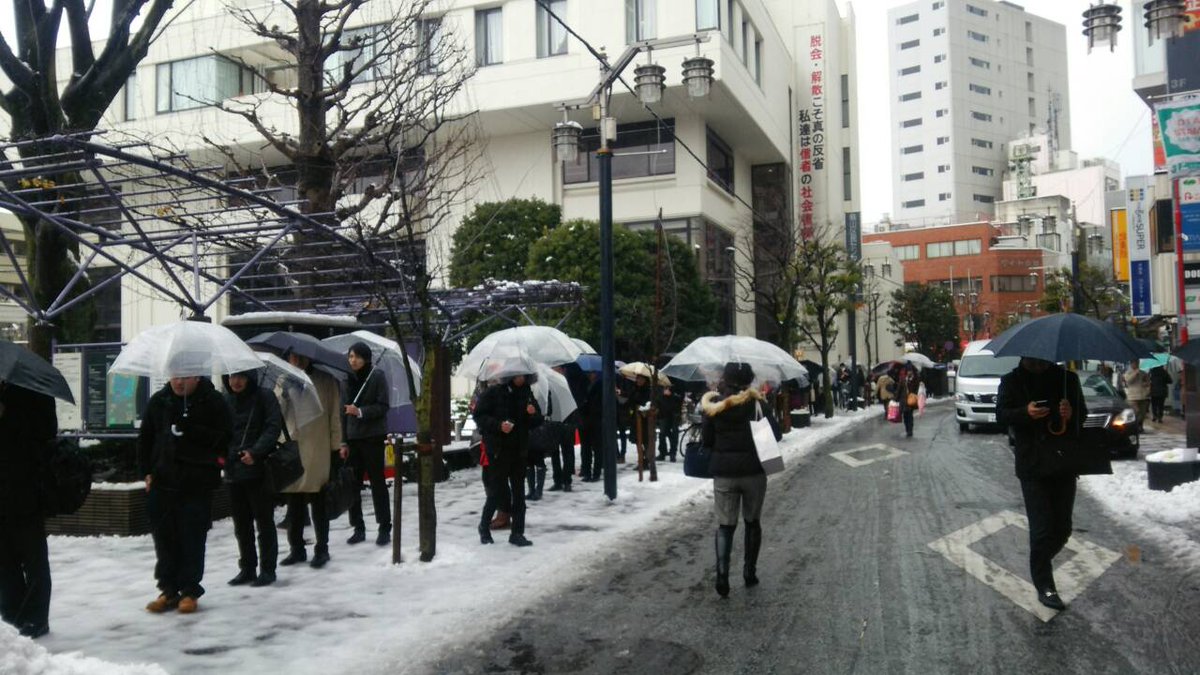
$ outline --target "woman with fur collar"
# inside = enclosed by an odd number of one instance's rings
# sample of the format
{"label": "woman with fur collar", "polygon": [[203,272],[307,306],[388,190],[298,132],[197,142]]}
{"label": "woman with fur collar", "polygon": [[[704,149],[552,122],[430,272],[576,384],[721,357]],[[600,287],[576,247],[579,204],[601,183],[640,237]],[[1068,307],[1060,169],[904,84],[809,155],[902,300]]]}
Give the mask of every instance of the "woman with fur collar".
{"label": "woman with fur collar", "polygon": [[759,521],[766,490],[767,478],[759,461],[749,423],[763,416],[768,419],[777,439],[781,437],[778,426],[761,394],[750,386],[755,374],[748,363],[726,363],[718,391],[706,393],[701,400],[703,416],[701,444],[711,451],[710,471],[714,478],[714,506],[718,523],[715,545],[717,560],[716,590],[723,597],[728,596],[730,560],[739,513],[746,523],[743,577],[747,587],[757,586],[756,565],[762,539],[762,529]]}

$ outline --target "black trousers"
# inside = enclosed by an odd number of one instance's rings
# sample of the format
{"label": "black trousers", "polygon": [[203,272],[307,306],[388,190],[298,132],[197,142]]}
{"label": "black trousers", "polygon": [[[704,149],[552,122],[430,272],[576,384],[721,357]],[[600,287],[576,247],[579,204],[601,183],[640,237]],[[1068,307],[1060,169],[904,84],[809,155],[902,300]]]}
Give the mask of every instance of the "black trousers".
{"label": "black trousers", "polygon": [[1164,413],[1164,403],[1167,396],[1152,396],[1150,400],[1151,404],[1151,416],[1152,420],[1161,420]]}
{"label": "black trousers", "polygon": [[311,520],[316,539],[316,549],[328,552],[329,528],[329,521],[326,500],[326,490],[324,486],[318,493],[292,493],[287,496],[288,512],[294,516],[288,520],[287,538],[289,546],[292,550],[299,551],[305,549],[305,538],[304,534],[306,507],[311,504],[312,515]]}
{"label": "black trousers", "polygon": [[[234,530],[239,552],[239,569],[253,572],[261,565],[261,572],[275,573],[278,554],[278,536],[274,521],[274,496],[266,488],[262,478],[236,482],[228,484]],[[255,544],[257,530],[257,551]]]}
{"label": "black trousers", "polygon": [[672,461],[676,458],[678,450],[678,442],[679,428],[677,420],[670,420],[659,424],[658,450],[658,454],[662,456],[669,456]]}
{"label": "black trousers", "polygon": [[551,454],[552,478],[554,483],[560,485],[570,485],[575,471],[575,459],[574,444],[575,426],[564,423],[559,444]]}
{"label": "black trousers", "polygon": [[[367,473],[375,512],[375,520],[381,530],[391,530],[391,516],[389,495],[384,474],[385,455],[384,436],[349,440],[349,461],[360,481],[363,473]],[[360,490],[355,493],[350,510],[349,523],[357,530],[365,529],[362,508],[362,496]]]}
{"label": "black trousers", "polygon": [[27,625],[38,627],[47,626],[52,586],[44,521],[40,515],[26,518],[0,519],[0,619],[18,628]]}
{"label": "black trousers", "polygon": [[914,422],[914,414],[913,409],[905,405],[902,405],[902,419],[907,435],[911,436],[913,432]]}
{"label": "black trousers", "polygon": [[490,467],[485,468],[483,475],[486,482],[485,491],[486,497],[481,516],[480,525],[485,528],[490,527],[490,523],[498,507],[508,503],[511,522],[511,534],[520,535],[524,533],[526,504],[524,487],[525,467],[518,466],[500,470]]}
{"label": "black trousers", "polygon": [[150,522],[156,555],[155,575],[158,588],[167,595],[179,594],[198,599],[204,592],[201,582],[204,570],[207,532],[211,527],[211,511],[212,493],[208,491],[189,493],[151,487],[147,499],[147,514]]}
{"label": "black trousers", "polygon": [[1072,530],[1072,515],[1077,480],[1074,475],[1050,478],[1020,481],[1029,525],[1030,557],[1030,571],[1032,582],[1039,592],[1054,588],[1052,560],[1066,545]]}
{"label": "black trousers", "polygon": [[602,472],[603,450],[601,442],[601,435],[599,427],[581,426],[579,430],[580,434],[581,448],[580,452],[581,458],[581,469],[583,477],[599,478]]}

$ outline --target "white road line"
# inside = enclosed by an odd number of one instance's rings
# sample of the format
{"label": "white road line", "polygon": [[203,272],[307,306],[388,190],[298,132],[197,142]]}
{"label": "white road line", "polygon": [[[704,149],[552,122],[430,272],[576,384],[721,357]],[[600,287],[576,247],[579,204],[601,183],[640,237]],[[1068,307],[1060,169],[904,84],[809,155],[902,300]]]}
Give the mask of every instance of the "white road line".
{"label": "white road line", "polygon": [[[932,542],[928,546],[981,582],[993,588],[1018,606],[1030,612],[1045,622],[1059,613],[1042,605],[1036,599],[1036,590],[1032,584],[971,549],[971,545],[1010,526],[1029,531],[1026,516],[1010,511],[1001,511]],[[1095,581],[1121,556],[1117,553],[1072,535],[1065,546],[1076,554],[1055,570],[1055,579],[1061,599],[1069,603],[1081,595],[1088,585]]]}
{"label": "white road line", "polygon": [[[882,443],[878,443],[849,450],[833,452],[829,456],[840,461],[853,468],[859,468],[880,461],[893,459],[910,453]],[[883,451],[885,454],[864,460],[854,457],[855,453],[861,453],[872,450]]]}

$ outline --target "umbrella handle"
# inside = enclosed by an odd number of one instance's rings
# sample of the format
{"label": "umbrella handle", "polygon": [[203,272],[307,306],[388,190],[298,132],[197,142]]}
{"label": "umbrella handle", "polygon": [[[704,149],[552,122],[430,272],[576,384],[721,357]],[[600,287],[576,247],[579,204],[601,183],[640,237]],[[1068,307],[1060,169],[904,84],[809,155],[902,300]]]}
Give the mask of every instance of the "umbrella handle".
{"label": "umbrella handle", "polygon": [[1048,430],[1051,434],[1056,436],[1060,436],[1065,434],[1068,428],[1068,420],[1064,419],[1062,421],[1062,428],[1056,431],[1049,422],[1047,424]]}

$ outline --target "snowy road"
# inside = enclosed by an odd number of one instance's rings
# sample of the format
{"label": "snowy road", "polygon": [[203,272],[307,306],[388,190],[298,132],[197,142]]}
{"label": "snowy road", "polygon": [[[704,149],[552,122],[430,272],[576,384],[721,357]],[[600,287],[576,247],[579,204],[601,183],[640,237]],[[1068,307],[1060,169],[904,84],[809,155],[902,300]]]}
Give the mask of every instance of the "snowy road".
{"label": "snowy road", "polygon": [[710,499],[687,504],[664,515],[662,525],[617,549],[596,551],[595,561],[602,570],[579,578],[560,593],[523,609],[498,631],[476,633],[475,640],[436,661],[427,672],[624,673],[1141,673],[1200,673],[1200,645],[1193,621],[1200,615],[1200,577],[1191,555],[1197,533],[1195,511],[1181,533],[1155,536],[1165,526],[1142,522],[1146,514],[1119,504],[1125,493],[1150,502],[1138,462],[1119,463],[1115,476],[1087,478],[1077,500],[1072,548],[1056,558],[1058,583],[1071,606],[1058,616],[1036,604],[1028,580],[1023,508],[1009,450],[1000,434],[958,434],[950,409],[940,406],[918,421],[915,439],[904,439],[897,426],[871,421],[819,448],[799,465],[771,481],[764,516],[764,549],[760,567],[761,587],[740,588],[741,537],[736,538],[732,596],[722,602],[713,591]]}

